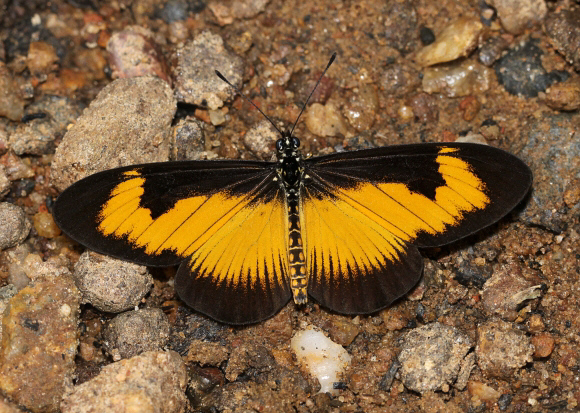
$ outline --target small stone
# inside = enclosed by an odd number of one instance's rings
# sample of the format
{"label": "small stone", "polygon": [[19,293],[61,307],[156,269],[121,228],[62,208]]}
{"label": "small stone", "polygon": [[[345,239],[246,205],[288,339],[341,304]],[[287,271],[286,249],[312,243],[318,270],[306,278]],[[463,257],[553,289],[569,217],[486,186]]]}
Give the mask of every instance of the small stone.
{"label": "small stone", "polygon": [[3,62],[0,62],[0,89],[3,93],[0,93],[0,116],[5,117],[13,121],[19,121],[24,113],[25,101],[21,95],[20,90],[13,77],[10,71]]}
{"label": "small stone", "polygon": [[190,344],[187,357],[187,361],[190,362],[197,363],[204,366],[218,366],[225,361],[229,359],[231,349],[218,342],[211,342],[200,340],[193,340]]}
{"label": "small stone", "polygon": [[525,42],[517,45],[506,53],[495,65],[495,70],[498,80],[508,92],[514,95],[519,95],[527,97],[536,97],[539,92],[543,92],[555,82],[566,80],[567,76],[567,72],[561,72],[555,71],[547,73],[542,64],[542,56],[544,53],[538,45],[538,41],[533,38]]}
{"label": "small stone", "polygon": [[415,56],[415,61],[423,67],[431,66],[435,64],[452,61],[461,57],[467,56],[471,51],[475,49],[478,43],[480,35],[484,27],[480,20],[465,17],[457,20],[445,28],[442,33],[438,35],[435,42],[422,48]]}
{"label": "small stone", "polygon": [[554,84],[547,89],[544,95],[540,95],[541,100],[550,108],[562,111],[574,111],[580,109],[580,78],[576,76],[563,82]]}
{"label": "small stone", "polygon": [[334,316],[321,327],[327,332],[331,340],[345,347],[349,346],[354,340],[361,330],[360,325],[353,323],[351,319],[348,319],[342,316]]}
{"label": "small stone", "polygon": [[74,268],[75,283],[83,295],[83,302],[88,303],[102,311],[116,313],[133,308],[139,304],[141,300],[149,291],[153,283],[151,275],[147,272],[146,267],[98,254],[94,252],[86,251],[79,259]]}
{"label": "small stone", "polygon": [[351,361],[351,357],[342,346],[334,342],[324,335],[321,331],[317,331],[314,327],[310,326],[297,332],[291,340],[291,347],[297,358],[300,365],[313,376],[317,378],[321,386],[320,393],[338,393],[333,387],[333,383],[338,381]]}
{"label": "small stone", "polygon": [[482,296],[482,301],[483,307],[489,315],[497,315],[508,321],[514,321],[517,317],[523,302],[541,297],[541,285],[536,285],[522,277],[520,266],[513,264],[502,266],[499,270],[494,272],[491,278],[486,281],[483,287]]}
{"label": "small stone", "polygon": [[10,189],[11,183],[6,173],[5,167],[2,165],[0,165],[0,199],[1,199],[8,193]]}
{"label": "small stone", "polygon": [[19,206],[6,202],[2,202],[0,205],[0,221],[3,225],[0,225],[0,251],[18,245],[26,239],[32,226],[24,211]]}
{"label": "small stone", "polygon": [[410,106],[414,115],[416,119],[423,123],[428,124],[437,122],[439,118],[439,111],[436,97],[433,96],[427,93],[419,93],[412,96],[408,99],[408,106]]}
{"label": "small stone", "polygon": [[231,100],[235,95],[235,91],[215,74],[215,70],[219,70],[225,77],[230,82],[237,87],[241,87],[243,74],[243,60],[225,49],[222,38],[206,30],[177,51],[177,65],[175,71],[175,97],[182,102],[208,107],[211,111],[223,107],[224,101]]}
{"label": "small stone", "polygon": [[391,95],[397,97],[403,96],[417,89],[421,82],[418,71],[409,66],[398,64],[394,64],[387,66],[380,78],[380,89],[387,95]]}
{"label": "small stone", "polygon": [[531,314],[529,318],[528,319],[528,327],[529,331],[533,333],[537,333],[541,332],[545,329],[545,325],[540,314]]}
{"label": "small stone", "polygon": [[472,398],[472,403],[477,406],[483,403],[493,403],[497,402],[501,394],[498,391],[482,382],[476,381],[469,381],[467,385],[468,391]]}
{"label": "small stone", "polygon": [[432,29],[429,28],[425,26],[421,26],[419,32],[420,39],[422,44],[425,46],[432,44],[436,39],[435,34]]}
{"label": "small stone", "polygon": [[31,42],[29,47],[27,59],[27,64],[28,68],[33,75],[39,75],[48,73],[56,68],[56,64],[59,60],[54,47],[50,44],[43,42]]}
{"label": "small stone", "polygon": [[479,52],[479,62],[488,67],[490,67],[500,58],[502,53],[509,47],[509,43],[504,37],[500,36],[495,36],[486,40],[483,44]]}
{"label": "small stone", "polygon": [[168,0],[156,13],[165,23],[169,24],[178,21],[182,21],[187,19],[188,15],[188,6],[187,1],[183,0]]}
{"label": "small stone", "polygon": [[425,69],[422,83],[423,91],[431,94],[436,93],[440,93],[448,97],[456,97],[480,94],[488,90],[490,87],[492,79],[492,70],[476,62],[466,60],[459,63]]}
{"label": "small stone", "polygon": [[149,30],[139,26],[130,26],[119,32],[113,34],[107,44],[111,69],[113,78],[129,78],[138,76],[155,75],[171,84],[167,66],[162,53],[153,33]]}
{"label": "small stone", "polygon": [[481,108],[481,104],[475,96],[467,96],[466,98],[462,99],[459,105],[459,109],[463,112],[463,119],[467,121],[472,121],[475,117]]}
{"label": "small stone", "polygon": [[24,123],[19,124],[9,138],[9,145],[13,152],[19,155],[27,154],[38,155],[42,155],[54,151],[54,141],[65,134],[69,125],[73,124],[82,112],[83,106],[76,102],[64,97],[56,96],[46,96],[39,99],[27,107],[24,114],[34,118]]}
{"label": "small stone", "polygon": [[476,348],[477,364],[486,377],[494,377],[505,380],[510,380],[516,372],[520,369],[527,363],[531,362],[534,349],[530,342],[530,338],[522,331],[515,329],[511,323],[499,320],[493,320],[477,326],[477,343]]}
{"label": "small stone", "polygon": [[23,159],[11,152],[8,152],[0,158],[0,165],[4,167],[5,172],[7,176],[10,181],[24,180],[32,178],[36,175],[30,165],[23,161]]}
{"label": "small stone", "polygon": [[400,1],[386,2],[385,9],[381,17],[383,17],[385,26],[384,37],[388,45],[403,53],[406,53],[415,48],[418,36],[418,15],[414,1],[406,0]]}
{"label": "small stone", "polygon": [[542,333],[532,336],[531,342],[534,347],[534,351],[533,356],[536,358],[545,358],[550,356],[554,349],[555,343],[553,336],[549,333]]}
{"label": "small stone", "polygon": [[496,9],[498,15],[502,25],[507,31],[513,34],[520,34],[527,28],[529,28],[541,22],[547,14],[547,7],[544,0],[490,0],[488,3]]}
{"label": "small stone", "polygon": [[[161,309],[155,308],[145,308],[139,310],[126,312],[118,315],[109,322],[104,331],[104,348],[106,352],[113,356],[113,360],[117,361],[121,358],[128,359],[146,351],[160,350],[164,348],[168,342],[169,338],[170,326],[168,319]],[[119,355],[120,358],[116,359],[115,355]]]}
{"label": "small stone", "polygon": [[201,159],[205,148],[205,139],[201,122],[189,117],[184,119],[180,119],[172,129],[171,159],[176,161],[181,160],[197,160]]}
{"label": "small stone", "polygon": [[325,105],[315,103],[311,105],[306,109],[305,118],[305,124],[309,131],[314,134],[321,137],[336,136],[341,135],[346,136],[350,135],[349,131],[344,119],[337,106],[333,102],[329,102]]}
{"label": "small stone", "polygon": [[574,67],[578,71],[580,71],[580,49],[578,46],[580,43],[580,7],[574,7],[569,9],[563,8],[553,13],[548,14],[544,22],[544,30],[548,36],[551,42],[558,51],[563,54],[566,58]]}
{"label": "small stone", "polygon": [[215,126],[218,126],[223,124],[226,122],[226,118],[225,114],[222,110],[218,109],[219,110],[210,110],[208,111],[211,124]]}
{"label": "small stone", "polygon": [[39,236],[51,239],[57,237],[62,233],[54,221],[52,214],[47,211],[40,211],[33,216],[33,224],[35,229]]}
{"label": "small stone", "polygon": [[76,66],[84,69],[89,78],[95,80],[104,80],[106,77],[105,70],[108,64],[106,52],[100,48],[95,48],[93,49],[82,49],[77,51],[74,57],[74,61]]}
{"label": "small stone", "polygon": [[412,330],[404,336],[402,347],[398,357],[401,367],[400,372],[403,383],[409,389],[421,393],[440,390],[445,386],[454,383],[461,369],[462,362],[473,345],[468,336],[456,329],[439,323],[432,323]]}
{"label": "small stone", "polygon": [[342,110],[343,115],[354,129],[359,132],[369,130],[375,122],[375,118],[379,105],[377,93],[373,86],[368,84],[362,84],[351,92],[347,98]]}
{"label": "small stone", "polygon": [[[309,72],[301,70],[293,74],[289,83],[289,88],[294,93],[296,105],[300,106],[304,105],[310,95],[309,105],[310,104],[318,103],[323,104],[327,102],[335,88],[335,83],[333,79],[327,76],[320,77],[323,72]],[[315,90],[314,87],[320,78],[320,82]]]}
{"label": "small stone", "polygon": [[60,406],[62,413],[81,413],[88,412],[111,413],[123,412],[162,413],[185,413],[187,403],[185,392],[187,381],[186,367],[178,353],[171,351],[149,351],[141,354],[130,359],[126,359],[104,366],[98,375],[90,380],[76,387],[64,397]]}
{"label": "small stone", "polygon": [[246,19],[251,18],[262,12],[270,0],[233,0],[229,1],[225,0],[213,0],[208,3],[207,7],[214,15],[218,22],[218,24],[222,26],[230,24],[236,19]]}
{"label": "small stone", "polygon": [[280,138],[279,134],[267,120],[263,120],[255,125],[247,131],[243,138],[244,146],[261,159],[269,160],[272,155],[272,148],[275,142]]}
{"label": "small stone", "polygon": [[51,168],[51,180],[53,185],[62,191],[76,181],[95,172],[121,166],[141,163],[167,161],[169,157],[169,146],[172,120],[176,110],[176,102],[172,95],[172,91],[168,84],[157,77],[147,76],[125,79],[117,79],[102,89],[97,96],[65,135],[56,151]]}
{"label": "small stone", "polygon": [[[77,327],[80,309],[79,303],[80,295],[69,275],[36,281],[34,284],[25,287],[11,298],[3,319],[3,328],[0,352],[0,391],[19,404],[36,413],[57,411],[62,397],[66,389],[71,387],[75,371],[75,358],[78,345],[78,331]],[[69,307],[70,312],[62,313],[63,304]]]}

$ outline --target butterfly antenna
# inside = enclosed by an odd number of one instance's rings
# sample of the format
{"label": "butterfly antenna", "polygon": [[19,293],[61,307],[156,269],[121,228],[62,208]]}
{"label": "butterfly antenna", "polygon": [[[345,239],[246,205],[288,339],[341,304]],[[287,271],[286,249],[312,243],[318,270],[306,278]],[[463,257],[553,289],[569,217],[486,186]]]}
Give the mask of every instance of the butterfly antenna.
{"label": "butterfly antenna", "polygon": [[215,74],[223,81],[229,85],[231,87],[243,98],[259,111],[273,126],[278,132],[282,137],[283,135],[282,131],[276,126],[276,125],[258,106],[250,99],[246,96],[234,85],[228,80],[217,70],[215,70]]}
{"label": "butterfly antenna", "polygon": [[315,90],[316,90],[325,74],[334,61],[338,53],[334,52],[331,57],[326,67],[321,75],[318,80],[316,84],[310,93],[299,114],[291,130],[290,135],[291,137],[293,134],[294,130],[298,123],[298,122],[306,107]]}

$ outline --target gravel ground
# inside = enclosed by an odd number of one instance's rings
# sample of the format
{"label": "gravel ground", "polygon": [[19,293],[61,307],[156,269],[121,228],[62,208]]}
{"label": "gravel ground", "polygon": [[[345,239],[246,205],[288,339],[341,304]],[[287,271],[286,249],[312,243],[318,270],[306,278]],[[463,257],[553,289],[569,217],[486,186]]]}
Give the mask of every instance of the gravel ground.
{"label": "gravel ground", "polygon": [[[0,412],[514,412],[579,411],[580,407],[580,141],[577,134],[580,123],[580,4],[572,0],[497,0],[483,1],[377,0],[343,1],[256,0],[0,1],[0,350]],[[330,313],[313,302],[299,308],[291,302],[269,320],[242,328],[223,325],[194,312],[179,301],[173,289],[174,268],[148,268],[90,253],[61,234],[50,213],[55,199],[70,183],[99,170],[136,163],[191,159],[271,159],[277,137],[259,112],[214,75],[216,68],[277,123],[292,124],[333,52],[338,57],[316,89],[295,132],[305,153],[316,155],[392,144],[459,141],[485,143],[512,152],[524,160],[534,172],[534,190],[509,216],[482,232],[447,247],[424,251],[424,279],[405,297],[376,314],[352,317]],[[331,391],[322,394],[314,367],[290,348],[293,335],[314,328],[348,353]]]}

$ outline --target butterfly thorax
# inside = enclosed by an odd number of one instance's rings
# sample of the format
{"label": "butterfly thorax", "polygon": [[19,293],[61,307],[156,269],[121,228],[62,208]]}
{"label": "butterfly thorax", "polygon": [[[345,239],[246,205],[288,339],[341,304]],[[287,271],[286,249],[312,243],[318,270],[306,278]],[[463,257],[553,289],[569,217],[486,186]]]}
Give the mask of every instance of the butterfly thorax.
{"label": "butterfly thorax", "polygon": [[285,191],[288,214],[288,248],[290,283],[294,302],[297,304],[305,304],[307,301],[307,280],[306,267],[301,230],[300,219],[300,186],[302,179],[303,169],[301,163],[302,159],[298,148],[300,143],[298,139],[293,137],[289,133],[285,133],[282,138],[277,141],[276,145],[278,153],[279,166],[277,171]]}

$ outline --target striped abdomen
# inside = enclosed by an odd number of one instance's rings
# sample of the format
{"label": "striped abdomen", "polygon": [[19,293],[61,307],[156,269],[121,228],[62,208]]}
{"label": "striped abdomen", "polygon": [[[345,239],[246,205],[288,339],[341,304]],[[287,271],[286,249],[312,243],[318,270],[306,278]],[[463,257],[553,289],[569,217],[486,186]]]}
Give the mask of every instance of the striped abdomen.
{"label": "striped abdomen", "polygon": [[288,251],[289,261],[290,283],[294,301],[297,304],[305,304],[307,301],[307,281],[306,266],[300,225],[299,204],[298,196],[294,193],[287,193],[288,209],[288,222],[289,228]]}

